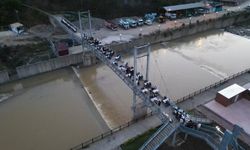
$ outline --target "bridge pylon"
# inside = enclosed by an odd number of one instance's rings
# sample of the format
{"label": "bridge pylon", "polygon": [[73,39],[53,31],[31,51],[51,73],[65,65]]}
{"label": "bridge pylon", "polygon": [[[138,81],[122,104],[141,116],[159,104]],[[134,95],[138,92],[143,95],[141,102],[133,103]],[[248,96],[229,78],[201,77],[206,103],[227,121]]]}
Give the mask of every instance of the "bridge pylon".
{"label": "bridge pylon", "polygon": [[[136,87],[137,86],[136,79],[137,78],[136,75],[138,71],[137,70],[137,59],[139,59],[143,57],[147,57],[146,67],[146,71],[145,79],[148,80],[149,76],[149,65],[150,57],[151,47],[149,43],[147,44],[142,46],[134,47],[134,79],[134,87]],[[134,89],[133,91],[133,98],[132,107],[133,115],[133,119],[136,119],[146,115],[147,113],[147,108],[145,103],[141,101],[142,102],[138,102],[137,99],[136,94]],[[142,54],[138,54],[139,52],[139,50],[144,50],[147,49],[146,54],[142,52]]]}

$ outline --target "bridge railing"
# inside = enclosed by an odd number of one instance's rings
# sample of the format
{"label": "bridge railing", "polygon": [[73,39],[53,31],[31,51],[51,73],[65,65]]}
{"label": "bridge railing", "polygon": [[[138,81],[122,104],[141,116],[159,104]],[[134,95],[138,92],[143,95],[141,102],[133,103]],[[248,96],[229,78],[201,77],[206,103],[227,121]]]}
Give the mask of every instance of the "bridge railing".
{"label": "bridge railing", "polygon": [[176,103],[179,103],[191,98],[193,98],[193,97],[202,93],[218,86],[226,82],[239,76],[248,72],[250,72],[250,68],[245,70],[232,75],[221,80],[212,84],[201,89],[187,95],[177,100]]}
{"label": "bridge railing", "polygon": [[103,133],[80,144],[75,146],[76,147],[74,147],[69,150],[80,150],[84,148],[86,148],[91,144],[101,140],[107,137],[112,135],[117,132],[122,130],[138,122],[139,121],[143,120],[154,115],[154,113],[152,112],[150,113],[149,113],[142,117],[134,120],[132,120],[121,125],[115,128]]}

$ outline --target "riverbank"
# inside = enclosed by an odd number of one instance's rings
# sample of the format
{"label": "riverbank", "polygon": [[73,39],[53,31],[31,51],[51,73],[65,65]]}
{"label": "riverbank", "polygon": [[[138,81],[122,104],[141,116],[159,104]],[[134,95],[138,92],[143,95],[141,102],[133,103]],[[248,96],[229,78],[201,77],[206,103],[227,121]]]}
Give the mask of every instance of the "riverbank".
{"label": "riverbank", "polygon": [[[143,45],[147,43],[155,44],[163,42],[166,42],[178,39],[184,37],[211,30],[224,28],[232,25],[238,23],[250,20],[250,11],[241,10],[239,11],[233,12],[219,13],[218,15],[212,14],[210,14],[210,17],[206,19],[202,18],[202,16],[198,17],[195,17],[194,21],[187,22],[187,19],[182,22],[179,22],[172,26],[167,24],[164,24],[157,28],[155,28],[149,32],[149,33],[142,36],[136,36],[133,38],[128,42],[114,42],[106,45],[118,51],[128,50],[132,50],[135,46]],[[175,23],[173,22],[169,22],[173,24]]]}

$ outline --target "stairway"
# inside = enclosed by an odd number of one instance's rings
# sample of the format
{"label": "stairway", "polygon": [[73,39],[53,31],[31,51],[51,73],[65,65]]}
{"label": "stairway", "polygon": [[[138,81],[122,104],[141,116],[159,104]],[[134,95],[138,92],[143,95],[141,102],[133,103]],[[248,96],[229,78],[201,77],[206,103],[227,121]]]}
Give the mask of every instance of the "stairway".
{"label": "stairway", "polygon": [[141,146],[140,150],[156,150],[167,138],[173,134],[175,130],[179,127],[179,123],[172,123],[168,122],[164,124],[163,124],[151,138],[146,141],[148,142],[146,142]]}

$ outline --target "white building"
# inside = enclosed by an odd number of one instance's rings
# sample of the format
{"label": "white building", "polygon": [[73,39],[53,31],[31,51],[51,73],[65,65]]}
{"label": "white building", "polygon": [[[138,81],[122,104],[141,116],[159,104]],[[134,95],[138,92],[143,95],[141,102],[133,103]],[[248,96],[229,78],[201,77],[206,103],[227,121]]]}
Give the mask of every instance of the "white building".
{"label": "white building", "polygon": [[16,34],[20,34],[24,32],[24,25],[18,22],[12,24],[10,24],[10,27],[11,31],[15,32]]}

